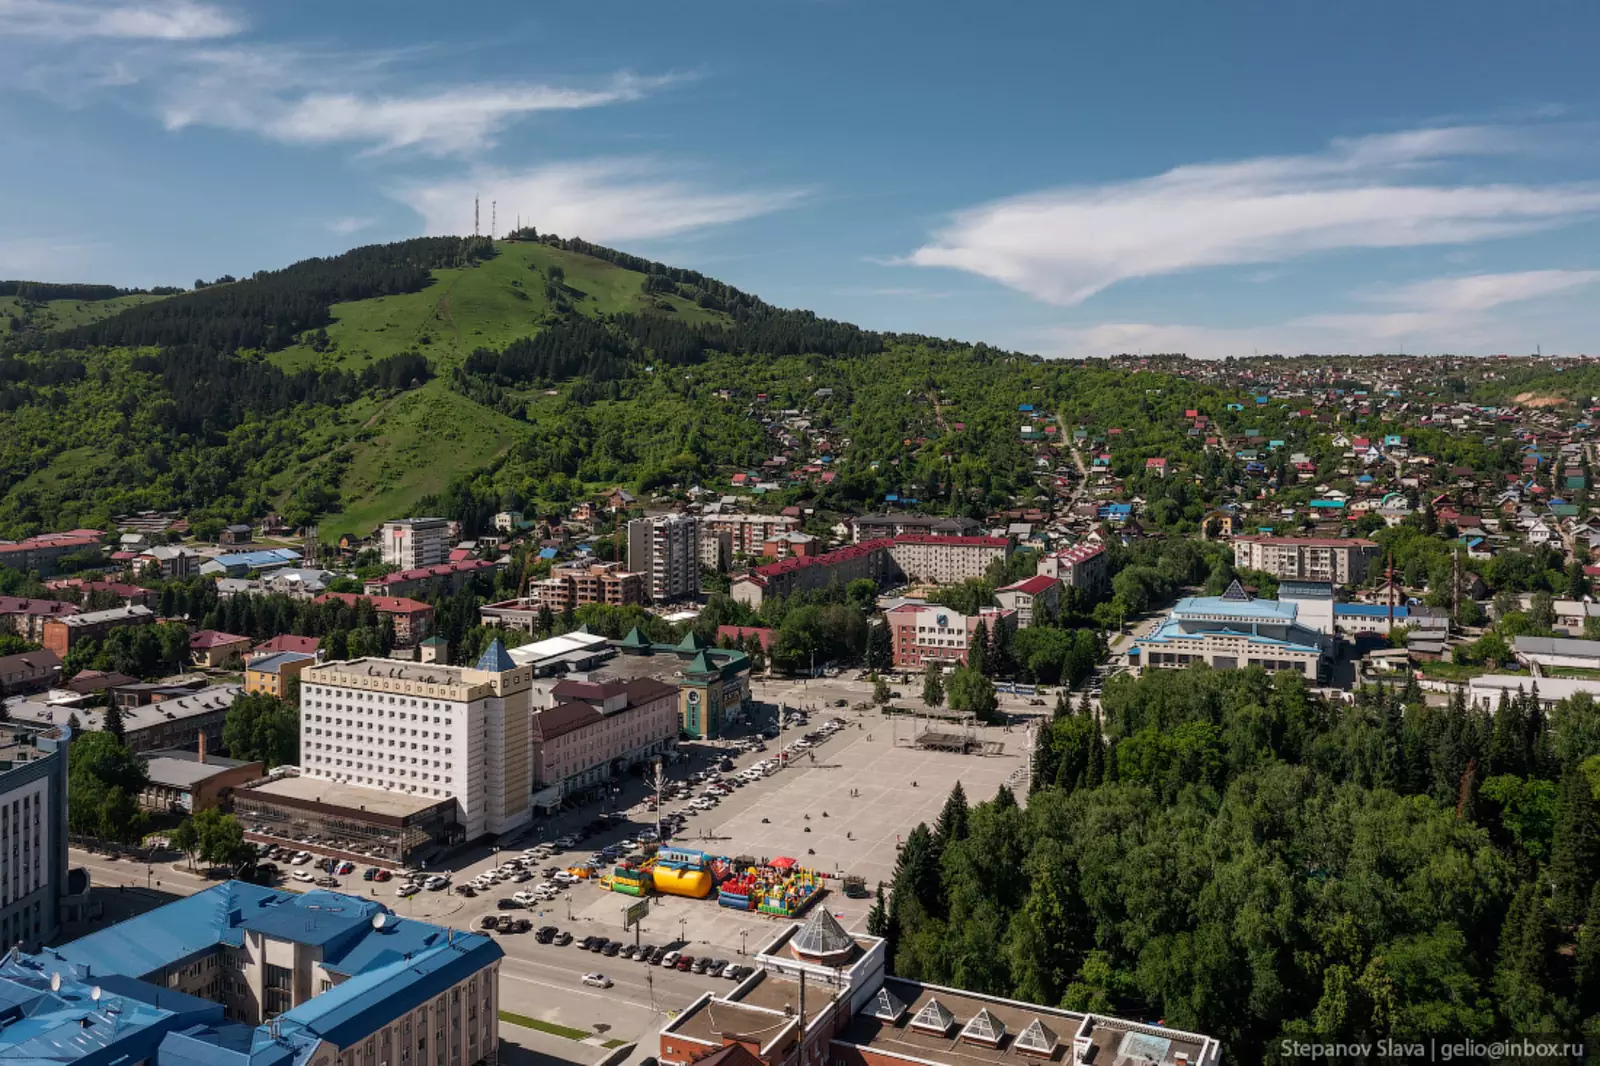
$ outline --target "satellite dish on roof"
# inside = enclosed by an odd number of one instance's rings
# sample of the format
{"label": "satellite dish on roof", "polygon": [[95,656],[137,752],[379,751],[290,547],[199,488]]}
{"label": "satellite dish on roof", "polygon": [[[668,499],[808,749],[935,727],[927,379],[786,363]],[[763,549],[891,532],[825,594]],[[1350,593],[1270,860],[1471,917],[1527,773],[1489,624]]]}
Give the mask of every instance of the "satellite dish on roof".
{"label": "satellite dish on roof", "polygon": [[371,925],[374,930],[381,930],[385,926],[387,919],[387,915],[380,911],[374,915],[371,921]]}
{"label": "satellite dish on roof", "polygon": [[54,993],[59,991],[62,983],[60,972],[54,972],[51,977],[50,984],[51,989]]}
{"label": "satellite dish on roof", "polygon": [[103,994],[101,986],[96,985],[91,990],[91,999],[96,1002],[99,1002]]}

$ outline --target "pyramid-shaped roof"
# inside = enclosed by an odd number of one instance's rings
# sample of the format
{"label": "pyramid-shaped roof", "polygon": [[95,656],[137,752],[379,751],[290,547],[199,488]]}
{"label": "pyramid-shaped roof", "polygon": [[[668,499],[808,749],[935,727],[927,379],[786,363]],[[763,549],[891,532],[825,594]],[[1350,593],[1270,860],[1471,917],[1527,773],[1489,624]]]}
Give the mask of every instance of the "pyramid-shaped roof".
{"label": "pyramid-shaped roof", "polygon": [[1005,1035],[1005,1024],[990,1013],[987,1009],[983,1007],[963,1028],[960,1035],[964,1039],[997,1047]]}
{"label": "pyramid-shaped roof", "polygon": [[796,953],[816,957],[825,957],[848,953],[854,949],[855,941],[826,907],[817,907],[791,943]]}
{"label": "pyramid-shaped roof", "polygon": [[942,1034],[947,1033],[955,1021],[954,1015],[935,998],[930,998],[913,1019],[910,1024],[912,1028],[935,1032]]}
{"label": "pyramid-shaped roof", "polygon": [[717,669],[711,662],[706,652],[701,649],[684,669],[686,674],[708,674],[715,673]]}
{"label": "pyramid-shaped roof", "polygon": [[866,1012],[869,1016],[892,1023],[897,1023],[903,1015],[906,1009],[906,1004],[893,994],[885,985],[880,988]]}
{"label": "pyramid-shaped roof", "polygon": [[510,656],[502,641],[497,636],[485,650],[476,664],[476,669],[487,672],[502,673],[516,669],[517,664]]}
{"label": "pyramid-shaped roof", "polygon": [[697,653],[709,645],[694,631],[690,630],[680,643],[676,646],[675,650],[681,653]]}
{"label": "pyramid-shaped roof", "polygon": [[651,643],[643,634],[640,628],[636,624],[619,643],[620,647],[632,649],[647,649],[651,647]]}
{"label": "pyramid-shaped roof", "polygon": [[1222,600],[1232,602],[1250,602],[1251,598],[1236,577],[1229,585],[1221,597]]}
{"label": "pyramid-shaped roof", "polygon": [[1058,1042],[1058,1035],[1036,1017],[1015,1040],[1014,1046],[1017,1050],[1051,1057]]}

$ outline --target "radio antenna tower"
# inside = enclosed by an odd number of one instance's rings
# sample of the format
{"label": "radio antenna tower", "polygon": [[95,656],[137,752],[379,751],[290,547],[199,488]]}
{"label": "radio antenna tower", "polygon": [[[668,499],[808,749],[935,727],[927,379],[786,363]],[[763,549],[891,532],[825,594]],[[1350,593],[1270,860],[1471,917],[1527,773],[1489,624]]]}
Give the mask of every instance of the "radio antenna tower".
{"label": "radio antenna tower", "polygon": [[490,236],[492,240],[497,236],[497,201],[491,200],[491,227]]}
{"label": "radio antenna tower", "polygon": [[479,200],[476,196],[474,199],[474,236],[479,236]]}

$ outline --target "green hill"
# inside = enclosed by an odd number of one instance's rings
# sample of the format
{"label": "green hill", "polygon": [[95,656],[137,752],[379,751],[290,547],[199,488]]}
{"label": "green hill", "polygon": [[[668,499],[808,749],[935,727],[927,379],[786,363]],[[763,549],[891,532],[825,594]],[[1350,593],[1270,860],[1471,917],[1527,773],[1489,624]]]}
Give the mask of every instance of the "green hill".
{"label": "green hill", "polygon": [[[1018,434],[1018,405],[1094,421],[1113,407],[1108,392],[1140,411],[1153,402],[1122,375],[918,336],[880,334],[768,304],[705,276],[576,241],[546,237],[516,241],[437,237],[363,248],[164,298],[119,295],[0,342],[0,536],[108,522],[111,516],[143,508],[177,509],[202,520],[230,521],[277,511],[296,524],[317,520],[323,536],[369,531],[385,518],[427,509],[462,518],[474,530],[500,509],[546,510],[621,483],[641,493],[672,485],[726,486],[735,474],[761,475],[776,458],[811,468],[806,478],[784,481],[781,498],[846,510],[874,506],[891,494],[976,513],[1047,488],[1052,464]],[[1193,402],[1194,387],[1175,381],[1159,408]],[[775,425],[780,411],[804,411],[798,432]],[[1151,447],[1184,447],[1177,434],[1164,434]]]}

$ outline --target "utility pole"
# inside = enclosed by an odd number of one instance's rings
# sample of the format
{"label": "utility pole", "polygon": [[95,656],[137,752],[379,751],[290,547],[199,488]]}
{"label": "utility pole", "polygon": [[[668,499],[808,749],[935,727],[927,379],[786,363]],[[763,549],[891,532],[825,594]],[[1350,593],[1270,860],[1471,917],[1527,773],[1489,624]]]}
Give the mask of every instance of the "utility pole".
{"label": "utility pole", "polygon": [[497,234],[497,201],[491,200],[491,229],[490,236],[491,240],[495,238]]}
{"label": "utility pole", "polygon": [[646,782],[647,786],[653,789],[656,801],[656,817],[655,821],[656,839],[658,846],[662,843],[661,828],[661,813],[662,797],[666,777],[662,760],[658,757],[652,761],[651,773]]}
{"label": "utility pole", "polygon": [[474,199],[474,236],[479,236],[479,200],[476,196]]}

